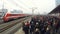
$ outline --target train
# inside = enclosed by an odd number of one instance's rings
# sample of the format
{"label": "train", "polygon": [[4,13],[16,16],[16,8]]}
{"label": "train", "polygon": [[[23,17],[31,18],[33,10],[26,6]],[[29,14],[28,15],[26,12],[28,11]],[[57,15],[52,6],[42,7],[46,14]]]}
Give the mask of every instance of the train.
{"label": "train", "polygon": [[7,9],[3,9],[1,10],[0,11],[0,22],[6,22],[12,19],[16,19],[21,17],[25,17],[29,15],[23,13],[23,11],[19,10],[8,11]]}

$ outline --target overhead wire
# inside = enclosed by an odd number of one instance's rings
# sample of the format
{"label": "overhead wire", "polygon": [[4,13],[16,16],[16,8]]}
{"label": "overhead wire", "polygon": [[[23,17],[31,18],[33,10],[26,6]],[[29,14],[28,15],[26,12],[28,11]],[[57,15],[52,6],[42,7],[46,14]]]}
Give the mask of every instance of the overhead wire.
{"label": "overhead wire", "polygon": [[14,1],[12,0],[13,1],[10,0],[10,2],[11,2],[17,6],[23,9],[27,10],[27,9],[23,7]]}
{"label": "overhead wire", "polygon": [[10,6],[10,9],[13,4],[8,1],[4,1],[3,5],[5,5],[3,6],[7,8],[6,5],[9,6]]}
{"label": "overhead wire", "polygon": [[27,3],[25,3],[20,0],[17,1],[19,2],[25,6],[25,7],[29,8],[30,7],[25,4]]}

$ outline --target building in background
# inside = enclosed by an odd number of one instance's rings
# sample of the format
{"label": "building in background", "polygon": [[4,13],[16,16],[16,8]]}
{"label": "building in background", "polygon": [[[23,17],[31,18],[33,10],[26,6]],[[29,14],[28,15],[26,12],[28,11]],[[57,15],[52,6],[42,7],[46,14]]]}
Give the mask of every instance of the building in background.
{"label": "building in background", "polygon": [[19,10],[14,10],[10,12],[13,14],[23,14],[23,11]]}
{"label": "building in background", "polygon": [[8,10],[9,9],[0,9],[0,17],[4,16]]}

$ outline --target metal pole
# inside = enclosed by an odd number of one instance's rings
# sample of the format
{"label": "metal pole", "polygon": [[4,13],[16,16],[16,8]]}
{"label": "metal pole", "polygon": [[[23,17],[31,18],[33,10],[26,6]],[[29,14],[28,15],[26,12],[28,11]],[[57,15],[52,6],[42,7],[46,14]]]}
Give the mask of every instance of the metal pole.
{"label": "metal pole", "polygon": [[34,9],[32,7],[32,15],[34,15]]}
{"label": "metal pole", "polygon": [[4,9],[4,0],[1,1],[3,2],[2,9]]}

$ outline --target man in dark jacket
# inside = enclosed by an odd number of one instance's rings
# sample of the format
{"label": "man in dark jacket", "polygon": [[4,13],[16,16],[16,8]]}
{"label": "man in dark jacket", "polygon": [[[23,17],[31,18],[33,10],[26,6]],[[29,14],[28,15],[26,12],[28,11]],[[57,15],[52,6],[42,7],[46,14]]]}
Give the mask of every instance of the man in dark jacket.
{"label": "man in dark jacket", "polygon": [[30,22],[31,25],[33,21],[34,26],[36,22],[36,18],[32,18]]}
{"label": "man in dark jacket", "polygon": [[25,23],[24,27],[23,25],[23,31],[26,33],[24,34],[29,34],[29,26],[28,28],[27,23]]}
{"label": "man in dark jacket", "polygon": [[40,28],[41,34],[44,34],[45,32],[45,23],[44,25],[45,21],[41,21]]}
{"label": "man in dark jacket", "polygon": [[30,34],[32,34],[34,30],[35,25],[34,24],[33,22],[31,23],[29,29],[30,27]]}

